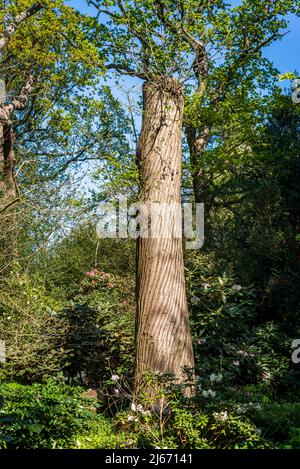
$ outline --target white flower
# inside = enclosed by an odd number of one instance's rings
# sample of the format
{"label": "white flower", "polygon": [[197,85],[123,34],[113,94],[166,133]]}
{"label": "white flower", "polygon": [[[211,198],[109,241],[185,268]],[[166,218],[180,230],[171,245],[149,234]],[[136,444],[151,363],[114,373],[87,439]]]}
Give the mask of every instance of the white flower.
{"label": "white flower", "polygon": [[136,406],[133,402],[131,405],[131,409],[134,413],[136,410]]}
{"label": "white flower", "polygon": [[114,392],[115,394],[119,394],[120,392],[118,388],[114,388]]}
{"label": "white flower", "polygon": [[138,406],[137,404],[136,410],[139,412],[143,412],[143,406],[139,404]]}
{"label": "white flower", "polygon": [[200,300],[201,299],[196,296],[192,296],[191,299],[191,303],[193,304],[197,304]]}
{"label": "white flower", "polygon": [[248,408],[259,410],[261,409],[261,405],[258,403],[249,402],[248,404]]}
{"label": "white flower", "polygon": [[261,410],[262,407],[261,404],[257,403],[254,403],[250,401],[249,403],[239,405],[238,407],[238,411],[241,413],[245,413],[248,411],[254,410],[253,409],[258,411]]}
{"label": "white flower", "polygon": [[138,418],[134,416],[130,415],[129,415],[127,419],[129,421],[134,421],[132,422],[137,421],[138,421]]}
{"label": "white flower", "polygon": [[237,367],[241,366],[240,365],[240,361],[238,360],[234,361],[233,360],[233,365]]}
{"label": "white flower", "polygon": [[222,381],[223,375],[220,373],[217,374],[213,373],[212,373],[209,378],[211,382],[217,382],[217,383]]}
{"label": "white flower", "polygon": [[120,376],[116,374],[115,374],[111,376],[111,380],[115,382],[118,382],[120,378]]}
{"label": "white flower", "polygon": [[215,391],[214,391],[210,389],[206,391],[204,389],[202,392],[202,396],[206,398],[211,397],[215,397],[216,394]]}
{"label": "white flower", "polygon": [[237,292],[238,292],[242,289],[241,285],[233,285],[232,289]]}
{"label": "white flower", "polygon": [[245,413],[247,410],[247,405],[242,404],[238,406],[237,407],[237,411],[240,413]]}
{"label": "white flower", "polygon": [[249,356],[249,353],[248,352],[243,350],[239,350],[237,353],[242,356],[244,357]]}
{"label": "white flower", "polygon": [[218,413],[216,412],[214,412],[213,415],[216,420],[222,421],[226,421],[228,418],[228,413],[227,411],[223,411]]}
{"label": "white flower", "polygon": [[206,339],[198,339],[197,342],[198,345],[202,345],[206,343]]}

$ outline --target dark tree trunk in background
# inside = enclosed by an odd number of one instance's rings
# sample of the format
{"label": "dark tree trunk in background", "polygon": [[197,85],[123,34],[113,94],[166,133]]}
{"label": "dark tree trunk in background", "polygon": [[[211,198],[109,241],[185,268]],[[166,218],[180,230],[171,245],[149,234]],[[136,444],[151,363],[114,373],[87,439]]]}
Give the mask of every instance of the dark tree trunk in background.
{"label": "dark tree trunk in background", "polygon": [[16,221],[15,202],[17,198],[17,189],[14,175],[15,161],[15,157],[13,147],[13,131],[10,123],[0,123],[0,250],[1,254],[0,263],[0,278],[6,275],[8,270],[10,270],[11,264],[14,260],[16,256]]}
{"label": "dark tree trunk in background", "polygon": [[205,178],[205,174],[203,158],[203,154],[209,141],[210,135],[211,130],[209,126],[205,126],[202,130],[198,132],[195,128],[187,128],[186,134],[188,143],[192,168],[193,188],[195,200],[196,203],[205,203],[205,199],[207,194],[207,183]]}
{"label": "dark tree trunk in background", "polygon": [[14,136],[12,122],[15,112],[23,110],[26,106],[33,90],[34,82],[34,78],[30,75],[17,97],[13,98],[8,104],[5,104],[5,99],[2,98],[3,102],[0,107],[0,252],[1,256],[0,261],[0,277],[4,275],[16,258],[17,222],[16,215],[16,202],[18,202],[17,191],[17,187],[15,179],[15,168],[16,162],[14,150]]}
{"label": "dark tree trunk in background", "polygon": [[0,124],[0,202],[0,210],[4,208],[8,204],[16,198],[16,185],[14,176],[15,158],[13,147],[13,133],[12,128],[10,124]]}
{"label": "dark tree trunk in background", "polygon": [[204,203],[205,230],[205,239],[210,238],[210,213],[213,202],[214,196],[210,179],[208,177],[205,171],[205,167],[203,155],[209,141],[211,134],[211,126],[204,126],[201,130],[191,127],[186,129],[186,135],[189,149],[191,166],[192,168],[192,180],[194,197],[195,203]]}

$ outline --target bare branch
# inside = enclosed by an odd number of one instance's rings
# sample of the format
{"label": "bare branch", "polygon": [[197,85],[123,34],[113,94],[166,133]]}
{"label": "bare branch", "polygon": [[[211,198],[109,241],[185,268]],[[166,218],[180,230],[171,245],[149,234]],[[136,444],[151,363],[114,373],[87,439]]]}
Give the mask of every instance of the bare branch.
{"label": "bare branch", "polygon": [[147,77],[145,73],[141,71],[141,72],[138,71],[130,68],[129,66],[121,64],[113,63],[109,64],[106,64],[105,67],[107,69],[113,69],[123,73],[124,74],[131,76],[135,76],[140,78],[142,79],[146,79]]}
{"label": "bare branch", "polygon": [[13,205],[19,202],[20,202],[20,197],[19,197],[15,199],[9,203],[3,208],[0,210],[0,214],[1,214]]}

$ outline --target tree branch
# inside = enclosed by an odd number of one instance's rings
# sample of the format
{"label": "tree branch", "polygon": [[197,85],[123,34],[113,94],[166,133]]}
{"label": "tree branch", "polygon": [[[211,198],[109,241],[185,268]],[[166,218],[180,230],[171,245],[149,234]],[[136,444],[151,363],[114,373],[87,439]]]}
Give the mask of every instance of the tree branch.
{"label": "tree branch", "polygon": [[31,95],[34,85],[35,81],[32,75],[30,75],[30,76],[27,81],[27,82],[22,89],[19,96],[13,99],[11,103],[7,105],[0,108],[0,121],[8,121],[12,113],[17,110],[22,110],[25,108],[28,101]]}
{"label": "tree branch", "polygon": [[109,64],[106,64],[105,67],[107,69],[113,69],[118,71],[122,73],[130,76],[134,76],[138,77],[142,79],[146,79],[147,77],[147,75],[143,72],[142,71],[140,72],[136,70],[130,68],[129,66],[121,64],[113,63]]}
{"label": "tree branch", "polygon": [[240,54],[230,67],[229,66],[226,75],[226,79],[221,83],[217,90],[217,92],[212,102],[212,103],[216,103],[220,98],[224,90],[229,86],[230,82],[234,76],[235,73],[241,65],[243,65],[249,56],[257,54],[261,49],[269,44],[274,40],[285,36],[288,33],[281,33],[275,32],[274,34],[259,43],[253,48],[249,47],[241,52]]}
{"label": "tree branch", "polygon": [[9,203],[3,208],[0,210],[0,214],[1,214],[13,205],[19,202],[20,202],[20,197],[19,197],[15,199]]}
{"label": "tree branch", "polygon": [[25,10],[15,17],[15,18],[10,24],[6,30],[0,37],[0,50],[4,49],[7,45],[18,27],[22,22],[26,20],[33,15],[43,8],[40,2],[34,4],[30,7]]}

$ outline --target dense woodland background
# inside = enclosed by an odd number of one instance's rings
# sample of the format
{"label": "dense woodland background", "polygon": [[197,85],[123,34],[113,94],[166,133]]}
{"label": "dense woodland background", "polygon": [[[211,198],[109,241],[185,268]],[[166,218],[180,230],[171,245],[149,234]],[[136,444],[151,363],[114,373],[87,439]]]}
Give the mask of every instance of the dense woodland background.
{"label": "dense woodland background", "polygon": [[[100,1],[82,2],[79,12],[63,1],[2,0],[0,7],[0,76],[2,80],[0,118],[0,337],[5,342],[6,360],[0,363],[0,448],[300,448],[300,365],[292,361],[293,341],[300,338],[299,298],[300,294],[300,104],[293,102],[291,82],[286,80],[286,90],[279,86],[279,72],[263,55],[264,47],[280,39],[288,29],[285,17],[290,12],[299,14],[299,2],[246,0],[234,8],[221,1]],[[139,157],[144,154],[139,133],[146,111],[141,89],[142,81],[160,92],[160,107],[169,93],[169,79],[181,84],[183,109],[181,199],[205,203],[205,242],[202,250],[184,251],[184,272],[195,367],[179,383],[165,370],[148,369],[142,379],[157,395],[141,391],[133,397],[137,347],[135,339],[136,306],[140,293],[136,294],[136,241],[99,239],[96,233],[100,203],[113,200],[117,193],[126,195],[131,203],[145,195]],[[150,303],[156,300],[155,293],[148,291]],[[292,72],[283,78],[296,78]],[[192,385],[193,393],[185,392]]]}

